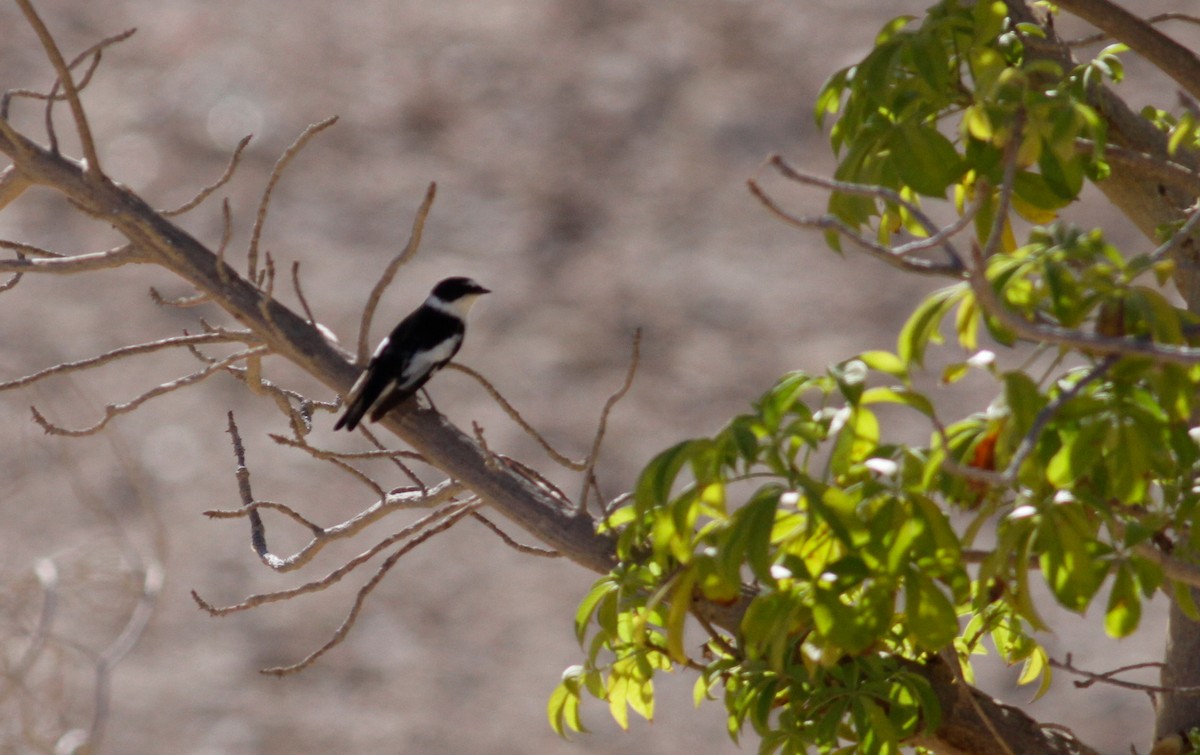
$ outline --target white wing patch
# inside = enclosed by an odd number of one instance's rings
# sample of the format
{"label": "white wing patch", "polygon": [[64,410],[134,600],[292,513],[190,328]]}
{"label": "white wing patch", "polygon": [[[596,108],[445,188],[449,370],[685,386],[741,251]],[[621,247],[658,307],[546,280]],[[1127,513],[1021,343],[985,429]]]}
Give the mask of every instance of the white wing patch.
{"label": "white wing patch", "polygon": [[462,337],[457,335],[440,343],[433,349],[415,354],[405,368],[396,387],[403,389],[425,376],[438,364],[447,360],[454,354],[456,349],[461,342]]}
{"label": "white wing patch", "polygon": [[387,347],[390,341],[390,337],[385,337],[379,344],[376,349],[372,356],[373,359],[378,357]]}

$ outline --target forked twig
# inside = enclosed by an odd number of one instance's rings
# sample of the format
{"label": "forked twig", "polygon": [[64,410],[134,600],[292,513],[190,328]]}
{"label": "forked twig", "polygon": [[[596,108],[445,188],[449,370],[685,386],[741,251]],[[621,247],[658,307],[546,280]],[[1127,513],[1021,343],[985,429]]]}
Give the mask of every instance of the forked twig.
{"label": "forked twig", "polygon": [[[352,537],[393,512],[432,508],[451,501],[466,491],[466,487],[454,480],[447,480],[429,489],[401,489],[390,493],[353,517],[339,524],[327,527],[319,526],[284,504],[252,500],[236,510],[212,510],[203,512],[205,516],[215,519],[250,517],[253,529],[257,509],[275,510],[294,520],[314,534],[310,541],[291,555],[283,557],[270,553],[263,542],[260,558],[267,566],[281,573],[295,570],[307,564],[329,543]],[[259,531],[264,533],[254,540],[259,543],[266,539],[260,518]]]}
{"label": "forked twig", "polygon": [[264,668],[261,673],[282,676],[300,671],[315,662],[318,658],[343,641],[352,628],[368,596],[402,557],[419,545],[436,535],[447,530],[459,521],[478,504],[474,504],[464,504],[462,508],[450,514],[446,518],[412,538],[384,561],[374,575],[358,592],[352,607],[343,622],[324,645],[297,663],[286,666]]}
{"label": "forked twig", "polygon": [[1073,663],[1072,654],[1068,653],[1064,662],[1049,658],[1050,666],[1085,678],[1075,681],[1073,685],[1079,688],[1087,688],[1098,683],[1105,684],[1125,689],[1150,693],[1167,693],[1192,696],[1200,695],[1200,686],[1179,686],[1173,687],[1130,682],[1115,678],[1119,674],[1146,668],[1162,668],[1164,664],[1160,662],[1149,662],[1126,665],[1103,673],[1090,672],[1076,667]]}
{"label": "forked twig", "polygon": [[381,541],[362,553],[333,570],[324,577],[295,587],[273,592],[252,595],[236,604],[220,607],[214,606],[200,597],[196,591],[192,591],[193,598],[201,608],[213,616],[222,616],[326,589],[339,581],[352,571],[368,561],[380,552],[400,541],[437,526],[452,517],[460,518],[470,511],[476,504],[461,502],[442,507]]}
{"label": "forked twig", "polygon": [[71,75],[70,70],[55,41],[29,0],[16,0],[28,22],[38,37],[51,63],[55,69],[61,83],[75,122],[78,136],[83,150],[86,163],[85,172],[95,178],[103,176],[96,148],[88,121],[79,97],[79,90]]}
{"label": "forked twig", "polygon": [[258,339],[248,332],[241,333],[225,331],[209,333],[178,336],[145,343],[121,347],[90,358],[56,365],[20,378],[0,383],[0,392],[29,385],[52,375],[95,367],[128,357],[180,346],[194,346],[199,344],[240,342],[249,345],[258,344]]}
{"label": "forked twig", "polygon": [[115,417],[133,411],[147,401],[156,397],[199,382],[219,371],[229,364],[268,352],[268,347],[260,346],[238,352],[197,372],[160,385],[125,403],[106,405],[103,417],[92,426],[80,429],[70,429],[57,426],[47,420],[36,407],[31,407],[31,412],[36,423],[48,434],[75,437],[90,435],[100,431]]}
{"label": "forked twig", "polygon": [[385,290],[391,283],[401,266],[414,256],[419,247],[423,233],[424,226],[436,194],[436,182],[431,182],[413,220],[409,239],[404,249],[389,262],[373,289],[363,310],[359,332],[356,355],[356,363],[363,366],[366,362],[370,347],[370,329],[376,308]]}

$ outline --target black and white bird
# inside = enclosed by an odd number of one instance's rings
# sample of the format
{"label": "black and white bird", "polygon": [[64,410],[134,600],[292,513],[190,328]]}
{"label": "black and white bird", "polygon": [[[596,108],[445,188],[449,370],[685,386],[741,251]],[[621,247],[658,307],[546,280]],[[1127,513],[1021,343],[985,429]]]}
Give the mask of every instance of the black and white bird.
{"label": "black and white bird", "polygon": [[439,282],[422,305],[406,317],[378,346],[364,371],[353,386],[346,400],[346,409],[333,428],[354,430],[369,411],[371,421],[377,421],[421,389],[434,373],[442,368],[455,356],[464,341],[466,316],[478,297],[490,291],[468,277],[450,277]]}

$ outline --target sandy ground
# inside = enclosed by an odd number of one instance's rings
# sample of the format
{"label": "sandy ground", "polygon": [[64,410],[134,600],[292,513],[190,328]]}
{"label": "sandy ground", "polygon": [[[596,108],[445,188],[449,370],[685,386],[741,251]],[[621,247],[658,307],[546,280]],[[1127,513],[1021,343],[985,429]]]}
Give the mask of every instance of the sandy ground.
{"label": "sandy ground", "polygon": [[[787,369],[814,370],[866,348],[890,348],[907,307],[932,286],[861,259],[836,257],[816,238],[770,220],[743,185],[776,150],[812,171],[828,172],[833,164],[809,108],[824,77],[863,54],[883,20],[924,3],[576,0],[420,2],[58,0],[38,6],[67,52],[134,25],[135,38],[108,53],[86,99],[108,172],[159,206],[173,207],[219,175],[239,137],[256,134],[228,195],[235,216],[230,255],[244,251],[259,195],[276,158],[306,125],[336,114],[342,119],[297,158],[274,195],[263,243],[283,271],[299,260],[308,299],[322,322],[353,344],[361,306],[381,269],[401,245],[428,181],[440,185],[422,255],[404,271],[381,307],[377,337],[443,275],[470,274],[496,291],[479,305],[461,361],[485,373],[559,448],[577,457],[589,446],[599,408],[622,379],[634,327],[644,327],[643,356],[635,388],[613,416],[600,474],[609,496],[626,489],[652,453],[682,438],[713,431]],[[196,368],[188,354],[151,355],[0,395],[0,514],[0,639],[11,667],[42,601],[33,565],[58,567],[50,648],[31,670],[26,689],[0,689],[0,752],[27,752],[29,740],[87,725],[92,707],[90,649],[109,644],[132,605],[120,538],[145,554],[157,539],[165,550],[165,583],[146,632],[113,674],[104,753],[734,753],[719,705],[692,708],[690,674],[663,681],[657,720],[622,734],[598,703],[585,709],[593,733],[563,742],[545,724],[545,701],[563,668],[581,659],[570,627],[575,607],[594,576],[571,564],[521,556],[477,524],[467,523],[410,553],[375,592],[348,640],[304,673],[280,680],[259,675],[257,668],[300,660],[336,630],[366,574],[337,589],[223,619],[208,618],[191,602],[190,589],[220,603],[314,579],[366,544],[336,550],[301,575],[276,575],[260,565],[247,547],[244,522],[209,522],[200,512],[238,503],[224,413],[238,413],[259,498],[288,502],[322,524],[343,520],[370,502],[370,493],[339,471],[274,447],[266,434],[287,430],[269,402],[222,375],[114,420],[105,435],[79,440],[48,438],[28,418],[31,403],[64,426],[87,426],[112,404]],[[0,298],[0,380],[222,319],[213,308],[162,309],[146,293],[151,284],[170,297],[189,293],[180,283],[151,269],[128,268],[81,278],[29,278]],[[1152,717],[1144,696],[1102,689],[1079,691],[1064,680],[1030,710],[1115,755],[1147,743]],[[68,252],[100,250],[118,243],[110,228],[79,216],[51,194],[37,190],[0,216],[0,236]],[[446,373],[432,387],[439,407],[463,426],[479,421],[492,447],[548,470],[552,465],[469,378]],[[1161,611],[1150,608],[1138,638],[1114,644],[1088,623],[1057,615],[1049,648],[1093,669],[1153,659],[1161,652]],[[0,6],[0,87],[45,86],[53,76],[13,3]],[[214,245],[222,230],[215,201],[181,219],[187,229]],[[990,669],[984,687],[1021,705],[1033,692],[1013,688],[1013,670]],[[796,210],[819,211],[821,200],[765,176],[766,183]],[[325,401],[333,397],[281,365],[268,364],[271,376]],[[356,445],[320,414],[317,440],[342,449]],[[303,534],[274,521],[273,544],[281,551],[301,543]],[[15,122],[37,130],[42,109],[18,101]],[[57,110],[66,150],[73,151],[64,109]],[[572,474],[550,470],[550,477],[574,492]],[[378,468],[385,485],[405,484],[392,469]],[[928,428],[901,426],[896,433],[920,439]]]}

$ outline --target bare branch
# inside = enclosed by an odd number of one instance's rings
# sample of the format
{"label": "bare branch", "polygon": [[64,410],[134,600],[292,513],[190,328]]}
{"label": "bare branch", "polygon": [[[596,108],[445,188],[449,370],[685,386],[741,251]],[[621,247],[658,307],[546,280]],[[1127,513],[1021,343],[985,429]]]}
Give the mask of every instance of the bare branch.
{"label": "bare branch", "polygon": [[29,0],[16,0],[28,22],[37,35],[49,59],[56,71],[63,88],[73,116],[85,159],[85,173],[96,179],[103,176],[98,156],[86,115],[79,97],[79,92],[68,67],[56,43]]}
{"label": "bare branch", "polygon": [[548,558],[558,558],[563,555],[557,551],[521,544],[516,541],[488,518],[476,511],[472,511],[471,516],[482,523],[502,540],[506,544],[521,553],[531,555]]}
{"label": "bare branch", "polygon": [[102,429],[115,417],[133,411],[150,399],[197,383],[219,371],[229,364],[267,352],[267,348],[259,346],[239,352],[199,371],[158,386],[125,403],[107,405],[103,417],[95,424],[89,427],[80,429],[68,429],[57,426],[49,422],[35,407],[30,407],[34,420],[49,434],[76,437],[94,434]]}
{"label": "bare branch", "polygon": [[288,164],[304,147],[313,136],[337,122],[338,117],[334,116],[322,121],[308,126],[301,134],[284,152],[275,165],[270,176],[261,198],[247,253],[247,277],[253,281],[258,275],[257,263],[259,242],[265,222],[272,193]]}
{"label": "bare branch", "polygon": [[145,343],[122,347],[90,358],[56,365],[18,379],[0,383],[0,392],[29,385],[52,375],[100,366],[127,357],[154,352],[179,346],[190,346],[209,343],[234,343],[257,344],[257,339],[248,332],[239,333],[224,331],[220,332],[178,336]]}
{"label": "bare branch", "polygon": [[348,473],[357,480],[371,489],[382,500],[386,495],[386,491],[369,476],[346,462],[338,454],[322,450],[312,446],[300,439],[292,439],[272,433],[270,437],[278,444],[302,450],[314,458],[327,462]]}
{"label": "bare branch", "polygon": [[254,136],[248,135],[241,139],[237,145],[223,174],[214,182],[202,188],[192,199],[176,208],[169,210],[161,210],[160,214],[165,217],[172,217],[184,214],[198,206],[216,191],[231,180],[239,164],[243,151]]}
{"label": "bare branch", "polygon": [[301,286],[299,272],[301,264],[299,260],[294,260],[292,267],[292,278],[293,288],[295,292],[309,323],[316,325],[317,321],[311,308],[308,303]]}
{"label": "bare branch", "polygon": [[1184,687],[1169,687],[1130,682],[1115,678],[1116,675],[1145,668],[1160,668],[1164,665],[1160,662],[1152,662],[1133,664],[1101,673],[1090,672],[1076,667],[1073,663],[1072,654],[1068,653],[1064,662],[1050,657],[1048,665],[1085,678],[1081,681],[1075,681],[1074,686],[1078,688],[1087,688],[1099,683],[1125,689],[1150,693],[1170,693],[1184,695],[1200,695],[1200,686]]}
{"label": "bare branch", "polygon": [[376,308],[385,290],[391,283],[401,266],[414,256],[419,247],[423,233],[424,225],[436,195],[436,182],[431,182],[413,220],[409,239],[404,249],[390,261],[372,290],[363,311],[360,325],[356,356],[356,363],[363,366],[366,362],[370,349],[370,329]]}
{"label": "bare branch", "polygon": [[1188,48],[1157,29],[1143,19],[1114,3],[1103,0],[1056,0],[1056,4],[1063,9],[1097,27],[1110,36],[1124,43],[1177,83],[1195,98],[1200,99],[1200,61]]}
{"label": "bare branch", "polygon": [[[349,573],[392,545],[449,518],[464,515],[476,504],[466,503],[453,503],[438,509],[383,540],[318,580],[312,581],[296,587],[269,593],[251,595],[239,603],[223,607],[214,606],[200,597],[196,591],[192,591],[192,597],[201,608],[213,616],[222,616],[246,610],[270,603],[289,599],[302,595],[323,590],[337,583]],[[280,566],[279,571],[287,570]],[[279,561],[284,560],[272,557]]]}
{"label": "bare branch", "polygon": [[211,297],[205,294],[197,293],[187,296],[170,299],[165,298],[154,286],[149,289],[149,296],[155,304],[165,307],[185,308],[189,308],[201,305],[211,301]]}
{"label": "bare branch", "polygon": [[519,412],[483,375],[468,366],[455,362],[450,362],[446,367],[466,374],[480,383],[489,394],[513,421],[543,448],[549,457],[561,465],[575,471],[583,471],[587,465],[587,460],[575,461],[556,450]]}
{"label": "bare branch", "polygon": [[[793,168],[779,155],[773,155],[767,162],[783,176],[796,182],[842,193],[875,198],[904,208],[929,236],[938,236],[943,230],[916,204],[902,197],[898,192],[884,187],[858,184],[830,179],[802,172]],[[962,256],[955,247],[946,241],[941,245],[950,261],[945,266],[961,272],[963,266]],[[859,235],[851,231],[854,236]]]}
{"label": "bare branch", "polygon": [[0,171],[0,211],[6,207],[25,192],[34,183],[12,164]]}
{"label": "bare branch", "polygon": [[[256,511],[261,508],[278,511],[296,521],[315,534],[311,541],[290,556],[282,557],[270,553],[263,542],[260,558],[268,566],[277,572],[291,572],[305,565],[330,542],[350,538],[391,513],[422,508],[432,508],[446,503],[467,492],[465,487],[453,480],[447,480],[427,490],[417,489],[401,489],[390,493],[353,517],[339,524],[328,527],[320,527],[286,505],[267,501],[251,501],[238,510],[216,510],[203,512],[205,516],[215,519],[250,517],[253,529],[257,515]],[[260,534],[255,541],[256,553],[265,536]],[[258,517],[260,533],[265,532]]]}
{"label": "bare branch", "polygon": [[[427,490],[425,484],[420,478],[402,459],[407,458],[426,463],[430,461],[422,454],[411,451],[392,451],[364,425],[360,425],[359,430],[378,451],[384,452],[398,470],[412,482],[419,489],[423,492]],[[345,456],[341,458],[352,458]]]}
{"label": "bare branch", "polygon": [[[129,243],[107,251],[81,254],[69,256],[51,256],[46,258],[30,259],[0,260],[0,272],[70,274],[116,268],[130,263],[145,262],[146,258]],[[26,245],[17,245],[12,242],[5,242],[1,245],[8,249],[17,246],[35,249]],[[26,249],[22,249],[19,255],[30,254]]]}
{"label": "bare branch", "polygon": [[[1200,18],[1182,12],[1166,12],[1144,18],[1146,23],[1155,24],[1176,20],[1182,21],[1193,24],[1200,24]],[[1068,47],[1080,47],[1098,43],[1113,39],[1112,35],[1103,31],[1063,42]]]}
{"label": "bare branch", "polygon": [[[276,502],[263,500],[254,500],[244,504],[242,508],[234,510],[207,510],[201,513],[210,519],[232,519],[252,516],[253,512],[263,509],[276,511],[291,519],[310,531],[315,535],[323,535],[325,529],[308,519],[288,505]],[[239,485],[241,481],[241,471],[244,467],[238,466]]]}
{"label": "bare branch", "polygon": [[[1200,195],[1200,174],[1173,160],[1114,145],[1109,144],[1104,146],[1102,158],[1115,168],[1119,168],[1126,174],[1174,188],[1193,196]],[[1083,154],[1092,155],[1096,154],[1096,143],[1078,138],[1075,144],[1078,151]]]}
{"label": "bare branch", "polygon": [[595,484],[594,472],[606,430],[609,415],[614,407],[627,393],[632,385],[639,361],[642,331],[640,327],[634,331],[630,361],[623,383],[607,400],[602,410],[591,449],[586,460],[582,486],[577,504],[580,514],[586,513],[587,508],[588,492]]}
{"label": "bare branch", "polygon": [[322,655],[342,642],[352,628],[368,596],[402,557],[419,545],[436,535],[449,529],[481,503],[463,504],[461,508],[448,515],[441,521],[412,538],[384,561],[374,575],[358,592],[352,607],[346,618],[327,643],[297,663],[287,666],[266,668],[261,670],[264,674],[281,676],[297,672],[309,666]]}

